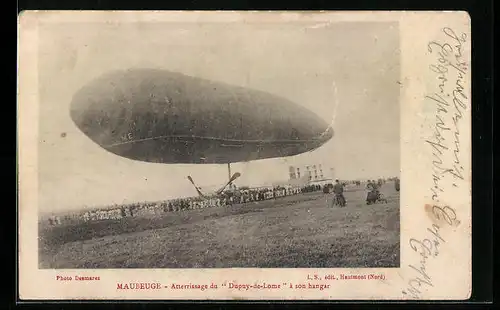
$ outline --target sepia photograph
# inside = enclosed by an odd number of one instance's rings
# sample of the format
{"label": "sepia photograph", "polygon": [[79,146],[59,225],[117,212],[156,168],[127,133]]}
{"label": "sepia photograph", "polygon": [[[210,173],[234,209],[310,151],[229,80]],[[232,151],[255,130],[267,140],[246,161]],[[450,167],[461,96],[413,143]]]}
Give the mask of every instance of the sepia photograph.
{"label": "sepia photograph", "polygon": [[18,225],[19,295],[21,300],[454,300],[471,297],[471,93],[470,89],[471,47],[470,18],[466,12],[264,12],[30,11],[19,15],[18,126]]}
{"label": "sepia photograph", "polygon": [[39,27],[39,137],[38,141],[39,187],[39,269],[114,268],[275,268],[400,267],[399,193],[400,189],[400,54],[398,22],[341,22],[324,25],[301,23],[137,23],[42,23]]}

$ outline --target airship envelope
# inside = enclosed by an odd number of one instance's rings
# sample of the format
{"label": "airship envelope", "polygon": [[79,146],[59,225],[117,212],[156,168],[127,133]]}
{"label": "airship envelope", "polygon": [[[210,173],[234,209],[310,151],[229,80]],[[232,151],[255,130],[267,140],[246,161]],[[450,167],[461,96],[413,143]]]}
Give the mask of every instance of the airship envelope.
{"label": "airship envelope", "polygon": [[163,70],[141,69],[131,69],[108,73],[92,81],[79,90],[74,96],[71,104],[70,115],[77,127],[90,139],[106,150],[122,157],[140,161],[160,163],[230,163],[295,155],[316,149],[332,138],[334,132],[325,121],[311,111],[288,100],[265,92],[189,76],[183,74]]}

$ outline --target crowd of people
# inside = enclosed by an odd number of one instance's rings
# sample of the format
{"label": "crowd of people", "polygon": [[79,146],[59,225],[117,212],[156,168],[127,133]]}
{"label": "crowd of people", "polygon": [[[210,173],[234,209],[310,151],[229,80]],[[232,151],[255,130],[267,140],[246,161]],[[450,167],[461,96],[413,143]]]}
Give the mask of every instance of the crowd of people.
{"label": "crowd of people", "polygon": [[[322,185],[308,185],[303,187],[281,186],[261,188],[252,188],[237,190],[227,191],[219,195],[215,195],[207,197],[193,197],[181,198],[157,202],[141,202],[123,205],[116,205],[96,210],[88,211],[72,216],[68,216],[62,217],[66,221],[79,221],[83,220],[84,222],[101,220],[118,219],[130,217],[153,215],[157,215],[168,212],[175,212],[185,210],[189,210],[209,208],[226,207],[243,203],[267,200],[304,193],[319,191],[322,189]],[[58,216],[49,217],[49,224],[53,226],[57,225],[61,225],[61,218]]]}
{"label": "crowd of people", "polygon": [[[333,184],[320,185],[318,184],[313,184],[300,187],[281,186],[258,188],[251,188],[227,191],[221,194],[207,197],[193,197],[181,198],[157,202],[141,202],[123,205],[116,205],[63,217],[64,221],[73,221],[84,222],[101,220],[118,219],[129,217],[145,216],[150,215],[159,215],[168,212],[209,208],[228,207],[239,204],[274,199],[287,196],[320,191],[327,193],[332,192],[334,188]],[[382,180],[368,180],[366,187],[375,190],[381,186],[386,181]],[[59,225],[63,222],[59,216],[54,216],[49,218],[49,224],[53,226]],[[348,184],[359,185],[359,181],[354,181],[350,182],[342,182],[342,187]]]}

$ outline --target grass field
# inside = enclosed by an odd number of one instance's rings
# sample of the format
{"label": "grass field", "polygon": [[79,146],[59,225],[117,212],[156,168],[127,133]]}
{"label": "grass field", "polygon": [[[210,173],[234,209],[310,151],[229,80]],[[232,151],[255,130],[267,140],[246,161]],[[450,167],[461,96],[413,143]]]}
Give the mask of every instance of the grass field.
{"label": "grass field", "polygon": [[219,268],[240,267],[285,268],[310,267],[328,268],[341,267],[399,267],[400,254],[399,193],[395,191],[392,182],[382,186],[382,191],[388,200],[387,204],[366,205],[364,201],[366,193],[361,189],[346,192],[347,204],[346,208],[330,207],[331,196],[318,192],[253,203],[248,203],[227,208],[215,208],[166,213],[160,216],[145,218],[127,218],[119,220],[107,220],[70,226],[40,227],[39,240],[39,268]]}

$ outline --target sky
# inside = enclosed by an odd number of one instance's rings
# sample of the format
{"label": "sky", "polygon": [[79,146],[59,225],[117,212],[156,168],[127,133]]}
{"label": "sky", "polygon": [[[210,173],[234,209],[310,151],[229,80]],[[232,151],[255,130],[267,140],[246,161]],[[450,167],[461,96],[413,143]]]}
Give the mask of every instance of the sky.
{"label": "sky", "polygon": [[74,23],[42,24],[39,29],[39,206],[40,212],[52,212],[76,210],[111,204],[161,200],[197,195],[186,177],[190,174],[201,188],[208,190],[217,188],[227,180],[227,165],[174,165],[139,162],[117,156],[102,149],[79,131],[70,118],[69,109],[73,94],[88,82],[102,74],[115,69],[138,68],[158,68],[260,90],[284,97],[308,108],[333,125],[335,135],[330,141],[315,151],[291,157],[232,164],[231,170],[243,174],[235,184],[255,186],[287,180],[289,165],[301,166],[320,163],[325,167],[332,167],[337,179],[361,179],[398,176],[400,167],[400,145],[399,126],[400,112],[399,81],[400,77],[399,30],[396,23],[350,22],[332,23],[317,27],[303,22],[299,25],[280,23],[269,24],[189,23]]}

